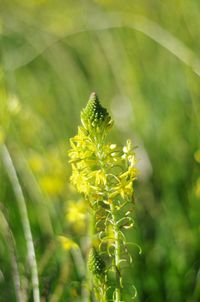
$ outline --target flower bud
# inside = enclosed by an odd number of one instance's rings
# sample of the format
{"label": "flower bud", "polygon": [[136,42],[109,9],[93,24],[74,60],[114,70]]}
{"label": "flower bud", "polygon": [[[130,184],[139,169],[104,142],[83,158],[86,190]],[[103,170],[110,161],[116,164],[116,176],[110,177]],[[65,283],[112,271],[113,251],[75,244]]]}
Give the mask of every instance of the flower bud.
{"label": "flower bud", "polygon": [[93,92],[90,96],[89,100],[85,108],[82,110],[81,115],[81,120],[84,127],[90,132],[94,130],[102,131],[106,128],[109,128],[112,124],[112,120],[109,114],[105,108],[101,105],[97,96],[95,92]]}
{"label": "flower bud", "polygon": [[105,268],[105,263],[101,256],[98,253],[94,247],[90,250],[88,257],[88,267],[91,272],[95,275],[97,276],[101,276],[104,272]]}

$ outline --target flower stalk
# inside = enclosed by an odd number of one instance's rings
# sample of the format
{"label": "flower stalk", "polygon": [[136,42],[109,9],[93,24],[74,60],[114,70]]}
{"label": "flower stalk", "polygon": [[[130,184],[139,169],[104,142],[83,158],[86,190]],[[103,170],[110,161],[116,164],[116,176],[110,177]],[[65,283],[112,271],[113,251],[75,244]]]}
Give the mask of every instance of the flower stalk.
{"label": "flower stalk", "polygon": [[116,302],[120,302],[121,298],[121,286],[120,277],[121,279],[120,270],[120,261],[121,257],[120,252],[120,244],[119,231],[117,225],[115,214],[115,210],[112,204],[111,203],[110,209],[111,207],[111,211],[113,223],[114,239],[115,252],[114,256],[116,257],[114,259],[115,261],[116,282],[116,288],[114,293],[115,295],[115,300]]}
{"label": "flower stalk", "polygon": [[[94,226],[94,235],[90,234],[91,238],[91,251],[88,256],[90,275],[92,274],[94,288],[98,301],[103,302],[107,301],[108,290],[112,290],[113,302],[121,302],[123,298],[123,277],[121,269],[121,263],[130,261],[131,257],[127,248],[127,243],[124,230],[132,227],[134,223],[132,213],[134,208],[133,195],[133,182],[136,178],[135,155],[130,139],[122,149],[115,144],[107,143],[106,139],[109,131],[113,125],[113,121],[105,108],[100,103],[96,93],[92,93],[87,105],[81,113],[81,119],[82,125],[78,129],[78,134],[70,140],[71,148],[69,152],[70,162],[72,166],[72,171],[71,182],[84,197],[86,201],[92,209],[91,220]],[[110,276],[114,271],[114,286]]]}

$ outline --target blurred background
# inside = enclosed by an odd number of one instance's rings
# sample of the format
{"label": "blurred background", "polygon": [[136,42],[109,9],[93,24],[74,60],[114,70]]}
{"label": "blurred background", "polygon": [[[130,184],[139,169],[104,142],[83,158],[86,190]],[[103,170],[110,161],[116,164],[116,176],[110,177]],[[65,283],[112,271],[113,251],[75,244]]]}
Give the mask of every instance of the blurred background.
{"label": "blurred background", "polygon": [[200,301],[200,120],[200,2],[196,0],[170,0],[166,1],[152,0],[128,0],[124,1],[114,0],[76,1],[18,0],[8,1],[0,0],[0,226],[0,301],[38,301],[38,278],[41,301],[84,301],[81,285],[85,272],[83,254],[78,246],[84,250],[84,237],[86,225],[85,214],[87,210],[84,202],[69,185],[70,167],[67,156],[69,138],[75,135],[80,121],[80,111],[85,105],[91,92],[96,91],[103,105],[108,108],[115,122],[115,126],[110,136],[110,141],[124,144],[127,138],[131,138],[136,146],[139,174],[135,187],[136,209],[135,213],[136,227],[128,236],[142,247],[143,253],[139,255],[136,247],[132,252],[134,263],[126,279],[138,289],[137,302],[154,302],[161,301],[191,302]]}

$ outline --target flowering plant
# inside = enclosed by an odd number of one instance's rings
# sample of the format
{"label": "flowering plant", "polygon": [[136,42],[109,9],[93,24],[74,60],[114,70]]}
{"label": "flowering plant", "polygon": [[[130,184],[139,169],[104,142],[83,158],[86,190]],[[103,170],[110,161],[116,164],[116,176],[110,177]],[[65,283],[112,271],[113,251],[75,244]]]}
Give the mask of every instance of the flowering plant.
{"label": "flowering plant", "polygon": [[124,281],[121,267],[123,262],[133,261],[127,247],[128,243],[124,233],[124,229],[129,229],[134,225],[134,221],[132,217],[132,213],[134,206],[133,196],[134,190],[133,183],[136,177],[135,158],[134,149],[130,140],[127,140],[126,144],[123,148],[119,148],[116,144],[111,144],[106,141],[108,133],[114,122],[105,108],[103,108],[98,99],[96,93],[92,93],[89,99],[87,106],[81,111],[81,118],[82,126],[79,126],[77,135],[70,139],[71,147],[69,151],[70,162],[72,167],[71,183],[76,187],[78,192],[82,193],[86,202],[91,210],[90,221],[91,226],[90,231],[91,249],[88,256],[88,268],[90,272],[90,284],[92,283],[98,301],[107,301],[108,291],[112,290],[112,301],[118,302],[122,300]]}

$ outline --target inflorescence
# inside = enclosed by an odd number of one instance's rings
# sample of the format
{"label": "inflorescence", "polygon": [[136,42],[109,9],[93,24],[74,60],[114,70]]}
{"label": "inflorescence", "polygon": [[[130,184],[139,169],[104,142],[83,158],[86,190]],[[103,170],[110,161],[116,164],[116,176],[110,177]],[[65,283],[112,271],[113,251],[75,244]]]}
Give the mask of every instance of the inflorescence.
{"label": "inflorescence", "polygon": [[[92,209],[90,215],[93,226],[92,235],[90,232],[91,248],[88,258],[88,268],[91,273],[96,295],[100,301],[107,301],[107,291],[112,290],[113,301],[117,302],[122,301],[124,282],[121,268],[124,262],[131,262],[132,260],[127,247],[128,245],[124,230],[133,227],[134,223],[132,215],[134,208],[134,203],[133,198],[134,190],[133,183],[136,178],[137,171],[135,167],[135,153],[131,142],[129,139],[123,148],[119,148],[116,144],[106,143],[107,135],[113,124],[111,117],[105,108],[103,108],[98,99],[96,93],[92,93],[89,99],[87,106],[81,111],[81,119],[82,125],[78,129],[78,134],[70,140],[71,148],[69,152],[70,162],[72,166],[72,170],[71,183],[76,187],[77,191],[83,194],[85,200],[88,204],[88,208]],[[111,276],[114,272],[114,277]]]}

